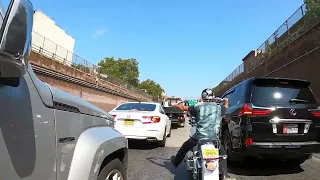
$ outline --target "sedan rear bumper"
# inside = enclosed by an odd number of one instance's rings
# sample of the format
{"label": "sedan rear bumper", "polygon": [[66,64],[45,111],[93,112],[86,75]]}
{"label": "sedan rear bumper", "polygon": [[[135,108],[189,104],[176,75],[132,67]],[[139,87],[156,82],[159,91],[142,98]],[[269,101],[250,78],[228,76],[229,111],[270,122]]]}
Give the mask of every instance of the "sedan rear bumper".
{"label": "sedan rear bumper", "polygon": [[163,139],[163,135],[164,131],[162,131],[159,129],[155,129],[137,128],[133,128],[119,127],[115,127],[116,131],[117,130],[125,136],[126,138],[131,139],[143,140],[158,141]]}

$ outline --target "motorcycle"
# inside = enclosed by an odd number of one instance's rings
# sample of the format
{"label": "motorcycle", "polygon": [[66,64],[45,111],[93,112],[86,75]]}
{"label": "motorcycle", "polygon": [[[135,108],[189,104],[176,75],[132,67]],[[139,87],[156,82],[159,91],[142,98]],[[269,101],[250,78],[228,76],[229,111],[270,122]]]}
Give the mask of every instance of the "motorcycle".
{"label": "motorcycle", "polygon": [[[191,150],[191,154],[186,155],[185,159],[184,159],[186,163],[187,169],[191,174],[194,180],[219,180],[220,178],[219,165],[219,161],[221,158],[226,159],[228,156],[219,154],[220,144],[220,132],[221,131],[217,130],[217,135],[215,139],[200,139],[197,146],[196,146]],[[194,135],[196,131],[196,127],[195,118],[189,115],[189,124],[191,125],[190,132],[190,136]],[[222,103],[222,99],[216,98],[216,103]]]}

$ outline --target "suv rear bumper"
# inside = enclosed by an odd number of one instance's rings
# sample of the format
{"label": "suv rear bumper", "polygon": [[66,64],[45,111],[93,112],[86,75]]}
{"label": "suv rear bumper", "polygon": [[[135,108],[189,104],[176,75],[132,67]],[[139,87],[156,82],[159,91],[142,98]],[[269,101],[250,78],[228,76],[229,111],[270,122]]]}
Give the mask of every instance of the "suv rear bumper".
{"label": "suv rear bumper", "polygon": [[320,142],[312,141],[308,142],[256,142],[251,146],[246,147],[245,150],[245,154],[251,156],[260,156],[277,155],[285,157],[295,156],[303,154],[307,154],[318,153],[320,152]]}

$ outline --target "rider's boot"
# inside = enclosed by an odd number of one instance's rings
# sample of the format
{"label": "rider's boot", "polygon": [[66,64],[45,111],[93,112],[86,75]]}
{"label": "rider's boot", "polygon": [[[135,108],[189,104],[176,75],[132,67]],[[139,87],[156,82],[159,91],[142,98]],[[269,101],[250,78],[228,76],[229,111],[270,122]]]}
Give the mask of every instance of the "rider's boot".
{"label": "rider's boot", "polygon": [[171,156],[171,159],[170,160],[172,164],[176,167],[178,167],[177,163],[176,162],[176,157],[175,156]]}

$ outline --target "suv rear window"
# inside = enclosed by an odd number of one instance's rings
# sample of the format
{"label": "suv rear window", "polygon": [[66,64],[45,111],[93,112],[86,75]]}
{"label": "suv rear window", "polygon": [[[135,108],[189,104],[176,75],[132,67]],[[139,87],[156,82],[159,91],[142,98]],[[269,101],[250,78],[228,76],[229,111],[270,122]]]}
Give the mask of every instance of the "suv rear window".
{"label": "suv rear window", "polygon": [[154,111],[156,107],[156,105],[155,104],[139,103],[125,103],[127,104],[123,104],[116,108],[116,110],[129,110],[146,111]]}
{"label": "suv rear window", "polygon": [[253,83],[251,100],[254,105],[261,106],[288,104],[290,101],[298,103],[302,103],[313,104],[317,102],[314,96],[309,88],[310,83],[301,81],[291,80],[279,80],[262,79],[258,80],[255,80]]}

